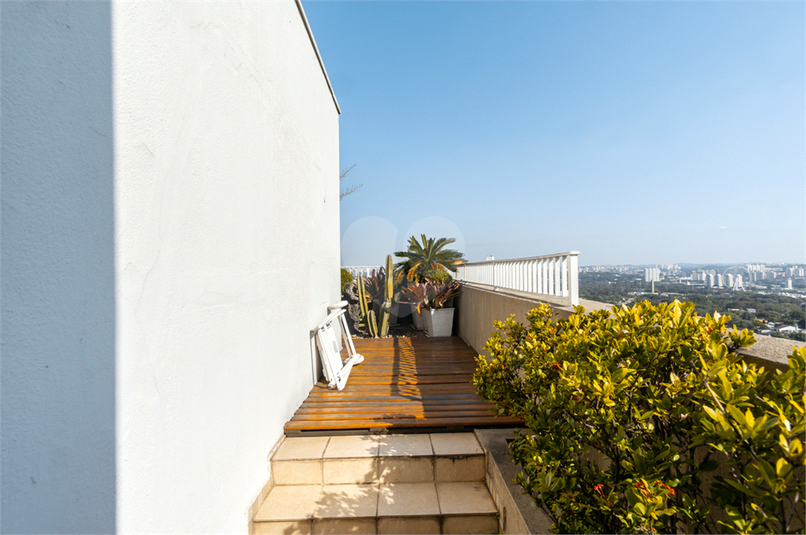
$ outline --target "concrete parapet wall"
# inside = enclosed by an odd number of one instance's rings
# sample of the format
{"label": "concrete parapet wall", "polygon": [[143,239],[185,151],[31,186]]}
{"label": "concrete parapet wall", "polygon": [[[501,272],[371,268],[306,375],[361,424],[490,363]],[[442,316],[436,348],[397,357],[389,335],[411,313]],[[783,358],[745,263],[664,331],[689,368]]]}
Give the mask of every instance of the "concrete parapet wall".
{"label": "concrete parapet wall", "polygon": [[[565,300],[553,296],[508,290],[477,284],[463,283],[463,290],[458,298],[456,320],[459,336],[480,354],[489,355],[482,349],[494,330],[493,322],[504,320],[513,314],[517,322],[526,323],[526,314],[543,302],[552,306],[558,318],[565,319],[573,313],[573,309]],[[612,305],[581,299],[579,304],[589,310],[608,308]]]}

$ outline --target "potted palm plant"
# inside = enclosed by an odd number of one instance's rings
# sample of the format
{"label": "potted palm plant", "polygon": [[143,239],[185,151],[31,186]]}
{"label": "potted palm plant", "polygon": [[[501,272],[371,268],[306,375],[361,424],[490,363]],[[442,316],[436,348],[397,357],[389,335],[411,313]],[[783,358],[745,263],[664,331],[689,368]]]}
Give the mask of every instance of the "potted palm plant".
{"label": "potted palm plant", "polygon": [[405,260],[396,264],[396,269],[404,275],[411,282],[420,282],[431,281],[444,282],[450,279],[450,272],[456,272],[456,266],[464,261],[463,253],[446,247],[455,242],[455,238],[442,238],[438,239],[428,238],[422,233],[420,242],[413,236],[409,237],[408,250],[394,253],[398,257],[405,258]]}
{"label": "potted palm plant", "polygon": [[460,293],[461,287],[460,283],[456,282],[450,282],[448,283],[428,283],[428,299],[424,316],[425,318],[425,329],[428,336],[435,337],[440,337],[451,336],[453,323],[454,308],[444,306]]}
{"label": "potted palm plant", "polygon": [[[430,310],[438,310],[444,306],[432,307],[426,305],[429,301],[426,291],[431,287],[433,298],[435,285],[448,283],[452,280],[451,273],[456,271],[456,266],[464,261],[463,254],[446,246],[455,242],[455,238],[427,238],[423,233],[419,242],[415,236],[410,237],[408,243],[408,250],[394,253],[405,260],[396,264],[396,274],[401,283],[401,291],[405,291],[406,286],[411,289],[405,294],[401,294],[406,302],[411,303],[414,326],[419,329],[425,328],[426,315],[422,314],[423,309]],[[424,284],[432,286],[417,286]]]}

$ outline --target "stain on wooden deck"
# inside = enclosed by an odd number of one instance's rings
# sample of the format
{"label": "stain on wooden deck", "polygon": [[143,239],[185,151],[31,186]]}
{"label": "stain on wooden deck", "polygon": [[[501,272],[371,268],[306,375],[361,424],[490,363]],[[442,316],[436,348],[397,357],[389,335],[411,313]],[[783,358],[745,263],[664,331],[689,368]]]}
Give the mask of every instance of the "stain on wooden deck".
{"label": "stain on wooden deck", "polygon": [[495,417],[491,410],[495,407],[478,397],[471,382],[477,353],[458,337],[432,338],[417,337],[413,338],[355,339],[356,351],[365,357],[364,362],[353,368],[346,386],[342,391],[328,389],[324,381],[319,382],[285,427],[286,434],[340,431],[360,432],[405,430],[410,431],[520,425],[520,421],[505,417]]}

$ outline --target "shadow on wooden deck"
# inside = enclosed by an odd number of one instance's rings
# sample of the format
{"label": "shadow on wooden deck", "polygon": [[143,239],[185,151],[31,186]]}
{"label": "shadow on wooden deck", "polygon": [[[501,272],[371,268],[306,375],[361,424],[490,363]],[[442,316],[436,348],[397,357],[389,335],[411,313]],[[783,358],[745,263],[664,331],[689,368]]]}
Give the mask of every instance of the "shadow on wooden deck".
{"label": "shadow on wooden deck", "polygon": [[507,417],[495,417],[491,410],[495,407],[477,396],[471,382],[475,366],[476,352],[458,337],[434,338],[419,337],[415,338],[354,339],[357,352],[365,356],[364,362],[353,368],[344,391],[330,390],[322,380],[317,384],[289,422],[285,426],[285,434],[310,434],[404,432],[428,432],[485,427],[511,427],[522,423]]}

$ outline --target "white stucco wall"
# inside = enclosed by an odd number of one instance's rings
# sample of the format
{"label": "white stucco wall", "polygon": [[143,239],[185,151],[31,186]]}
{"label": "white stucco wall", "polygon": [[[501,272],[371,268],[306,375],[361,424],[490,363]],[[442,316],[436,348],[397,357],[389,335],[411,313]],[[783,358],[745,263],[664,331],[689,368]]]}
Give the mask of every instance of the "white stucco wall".
{"label": "white stucco wall", "polygon": [[246,532],[248,508],[268,478],[267,455],[282,433],[282,427],[310,390],[314,374],[310,330],[327,315],[326,305],[339,299],[338,113],[294,0],[156,3],[124,0],[110,3],[43,3],[2,5],[2,317],[2,526],[4,531],[85,532]]}

